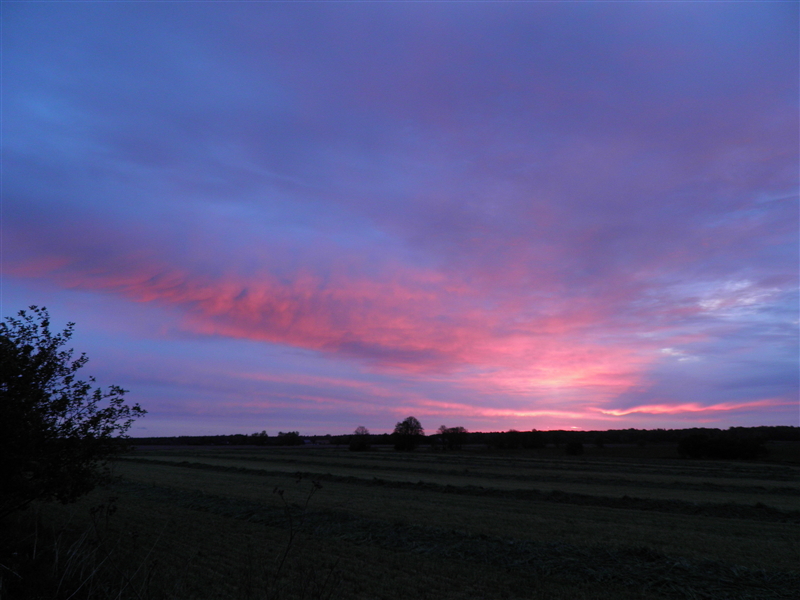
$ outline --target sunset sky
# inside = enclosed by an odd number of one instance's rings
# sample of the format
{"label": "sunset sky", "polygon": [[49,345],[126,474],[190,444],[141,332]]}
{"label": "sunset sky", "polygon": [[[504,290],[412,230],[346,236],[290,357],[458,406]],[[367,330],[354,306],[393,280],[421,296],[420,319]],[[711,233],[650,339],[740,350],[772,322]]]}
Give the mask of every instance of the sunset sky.
{"label": "sunset sky", "polygon": [[3,2],[2,12],[2,316],[33,304],[48,307],[57,328],[77,322],[73,346],[91,357],[85,371],[103,384],[121,384],[150,413],[130,432],[135,436],[266,432],[348,433],[360,424],[379,434],[411,414],[430,432],[442,424],[480,430],[663,428],[798,425],[798,230],[798,3],[385,3]]}

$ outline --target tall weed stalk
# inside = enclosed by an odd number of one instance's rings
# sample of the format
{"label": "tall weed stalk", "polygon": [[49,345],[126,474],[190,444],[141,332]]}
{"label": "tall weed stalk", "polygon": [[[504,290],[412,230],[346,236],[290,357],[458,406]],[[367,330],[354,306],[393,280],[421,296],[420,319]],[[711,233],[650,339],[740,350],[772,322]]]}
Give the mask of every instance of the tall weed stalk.
{"label": "tall weed stalk", "polygon": [[[265,573],[265,590],[264,597],[268,600],[282,600],[286,598],[297,600],[332,600],[341,580],[341,575],[338,570],[338,561],[326,568],[305,556],[296,556],[299,536],[305,524],[311,499],[323,486],[317,481],[313,480],[301,504],[291,504],[287,498],[284,489],[275,487],[273,492],[282,504],[287,524],[287,539],[285,545],[277,556],[274,567]],[[301,476],[297,481],[298,485],[303,481]],[[291,567],[291,576],[286,572]]]}
{"label": "tall weed stalk", "polygon": [[143,551],[135,534],[125,538],[110,527],[110,519],[116,511],[116,498],[111,497],[105,502],[89,509],[89,524],[81,527],[74,523],[76,512],[72,513],[66,523],[60,526],[46,525],[40,511],[33,509],[9,516],[0,523],[2,538],[0,545],[0,600],[14,600],[22,598],[33,600],[155,600],[164,596],[152,587],[155,563],[151,558],[159,540]]}

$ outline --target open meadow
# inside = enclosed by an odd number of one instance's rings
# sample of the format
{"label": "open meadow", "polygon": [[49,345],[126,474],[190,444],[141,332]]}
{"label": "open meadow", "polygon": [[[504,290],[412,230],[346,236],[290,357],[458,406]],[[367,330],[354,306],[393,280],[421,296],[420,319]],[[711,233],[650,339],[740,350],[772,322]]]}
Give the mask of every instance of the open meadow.
{"label": "open meadow", "polygon": [[477,448],[456,452],[397,452],[388,448],[352,453],[344,447],[257,448],[253,447],[143,447],[115,463],[118,482],[73,506],[41,505],[41,527],[67,523],[77,532],[90,528],[109,550],[108,564],[116,564],[125,597],[199,599],[312,598],[414,599],[485,598],[796,598],[800,585],[800,465],[787,462],[704,461],[661,457],[658,449],[647,448],[637,457],[616,448],[596,449],[584,456],[568,457],[552,449],[508,453]]}

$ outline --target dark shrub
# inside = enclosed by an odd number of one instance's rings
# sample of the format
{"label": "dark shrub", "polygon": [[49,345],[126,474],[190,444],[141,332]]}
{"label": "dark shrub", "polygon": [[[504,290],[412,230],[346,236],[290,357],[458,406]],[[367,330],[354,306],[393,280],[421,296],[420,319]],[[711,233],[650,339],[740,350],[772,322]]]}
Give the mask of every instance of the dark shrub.
{"label": "dark shrub", "polygon": [[523,444],[523,434],[516,430],[511,430],[504,432],[491,433],[488,439],[488,443],[491,447],[499,449],[517,449]]}
{"label": "dark shrub", "polygon": [[565,449],[566,454],[574,456],[581,455],[584,453],[584,448],[582,443],[578,441],[571,441],[566,444]]}
{"label": "dark shrub", "polygon": [[125,389],[113,385],[106,389],[94,386],[94,378],[76,379],[88,359],[83,353],[75,359],[73,350],[65,348],[73,334],[74,324],[70,323],[61,333],[51,332],[49,312],[43,307],[30,306],[30,312],[20,311],[17,318],[7,317],[0,325],[0,464],[0,518],[25,507],[35,500],[57,500],[65,503],[73,501],[109,479],[108,461],[125,449],[127,432],[135,420],[146,413],[138,404],[124,404]]}
{"label": "dark shrub", "polygon": [[705,458],[718,459],[741,460],[755,459],[763,456],[768,453],[764,445],[764,440],[760,437],[743,435],[736,432],[721,432],[713,437],[703,433],[694,433],[680,440],[678,447],[678,451],[681,457],[685,457],[697,459]]}
{"label": "dark shrub", "polygon": [[349,445],[349,449],[352,451],[364,451],[370,449],[370,435],[368,429],[363,426],[358,426],[350,438]]}
{"label": "dark shrub", "polygon": [[303,444],[303,441],[300,436],[298,431],[293,431],[289,432],[279,432],[277,438],[277,445],[286,445],[290,446]]}
{"label": "dark shrub", "polygon": [[505,436],[505,447],[512,449],[517,449],[520,447],[522,439],[521,438],[521,433],[516,430],[512,429],[501,435]]}
{"label": "dark shrub", "polygon": [[441,445],[445,448],[451,450],[461,449],[466,440],[468,433],[466,429],[461,426],[451,427],[449,428],[443,425],[438,430]]}
{"label": "dark shrub", "polygon": [[357,436],[355,435],[350,437],[349,450],[352,451],[365,451],[370,449],[369,437],[365,436]]}
{"label": "dark shrub", "polygon": [[544,448],[546,445],[544,436],[542,432],[534,430],[522,434],[522,444],[523,448],[528,448],[537,449]]}
{"label": "dark shrub", "polygon": [[702,458],[708,455],[709,443],[709,439],[706,434],[694,433],[679,440],[678,451],[680,456],[697,459]]}
{"label": "dark shrub", "polygon": [[259,433],[257,432],[250,435],[248,442],[254,445],[263,446],[267,444],[269,439],[268,435],[266,431],[263,431]]}

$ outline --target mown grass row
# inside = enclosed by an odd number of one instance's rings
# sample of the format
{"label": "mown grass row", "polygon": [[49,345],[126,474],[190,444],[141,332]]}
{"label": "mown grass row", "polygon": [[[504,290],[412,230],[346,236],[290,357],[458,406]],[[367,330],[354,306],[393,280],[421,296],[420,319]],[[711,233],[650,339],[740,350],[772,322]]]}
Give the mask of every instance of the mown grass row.
{"label": "mown grass row", "polygon": [[[325,492],[318,500],[320,507],[336,511],[343,511],[371,519],[394,519],[435,527],[446,527],[481,534],[531,539],[538,542],[566,542],[581,545],[610,544],[616,546],[645,545],[666,553],[703,559],[710,558],[735,564],[794,569],[800,562],[800,526],[795,523],[744,519],[732,517],[717,518],[695,514],[686,514],[516,499],[501,494],[484,496],[430,491],[416,484],[396,487],[381,485],[360,485],[332,479],[325,480]],[[208,470],[129,462],[120,466],[127,479],[142,483],[263,503],[273,488],[294,481],[292,473],[282,472],[270,474],[263,470],[255,475],[235,470]]]}
{"label": "mown grass row", "polygon": [[[599,506],[609,508],[653,511],[693,515],[791,523],[800,523],[800,510],[782,510],[760,503],[751,506],[734,503],[699,503],[675,500],[630,497],[626,495],[619,497],[583,494],[555,490],[548,492],[532,489],[501,489],[471,485],[459,486],[419,481],[415,483],[406,481],[388,480],[374,477],[368,478],[317,472],[296,472],[293,476],[324,481],[332,481],[361,486],[374,486],[483,497],[505,498],[586,506]],[[238,473],[257,476],[285,476],[287,471],[276,471],[184,461],[178,462],[144,458],[132,458],[127,460],[144,464],[154,464],[210,471]]]}
{"label": "mown grass row", "polygon": [[[323,456],[330,451],[343,451],[354,459],[358,456],[405,461],[439,459],[461,461],[467,455],[477,459],[513,463],[518,461],[573,462],[585,460],[610,463],[650,466],[667,463],[679,466],[688,462],[678,453],[675,445],[660,446],[660,451],[642,454],[642,448],[630,447],[599,448],[585,447],[584,454],[577,456],[567,454],[565,447],[557,447],[514,449],[500,449],[479,445],[465,446],[460,449],[439,449],[422,445],[411,453],[396,452],[393,446],[371,446],[369,451],[358,453],[347,453],[348,445],[317,445],[264,447],[254,446],[140,446],[141,451],[166,451],[175,450],[180,453],[195,451],[206,453],[232,453],[257,454],[264,451],[298,457],[316,453]],[[755,466],[800,468],[800,441],[787,443],[780,458],[769,455],[757,461],[692,460],[688,463],[708,467],[715,465],[724,470],[751,469]],[[298,450],[305,450],[302,455],[296,454]],[[655,451],[657,447],[647,447]]]}
{"label": "mown grass row", "polygon": [[[595,463],[583,463],[581,472],[576,473],[574,467],[566,469],[553,465],[547,465],[547,469],[541,469],[536,466],[527,465],[510,468],[506,465],[501,469],[496,468],[496,463],[479,463],[471,468],[464,466],[465,461],[426,461],[422,463],[396,465],[395,461],[361,460],[346,460],[347,456],[339,453],[336,460],[321,460],[313,458],[301,460],[294,459],[285,461],[264,455],[226,455],[222,454],[196,455],[200,462],[235,466],[236,463],[297,465],[301,469],[335,467],[341,472],[371,468],[387,473],[401,473],[409,475],[442,476],[463,476],[467,474],[472,478],[488,480],[551,483],[569,483],[623,487],[716,492],[742,494],[762,494],[800,497],[800,486],[772,486],[735,483],[721,483],[694,476],[689,478],[682,474],[667,478],[661,473],[659,478],[646,478],[634,472],[637,477],[618,475],[623,467],[618,467],[613,471],[605,468],[606,475],[596,476],[604,469],[595,469]],[[151,455],[150,460],[165,460],[157,455]],[[719,477],[719,471],[714,479],[726,479]],[[448,466],[458,466],[459,468],[445,468]]]}
{"label": "mown grass row", "polygon": [[[123,527],[112,535],[104,534],[106,544],[88,543],[86,530],[62,547],[71,581],[41,590],[41,598],[68,598],[61,591],[87,598],[235,598],[243,600],[274,598],[468,598],[477,593],[484,598],[601,598],[682,598],[764,600],[793,598],[800,585],[800,573],[748,568],[710,560],[693,560],[665,554],[644,546],[617,547],[543,542],[422,525],[398,519],[367,519],[346,511],[319,510],[300,507],[308,481],[300,480],[288,507],[298,526],[296,551],[281,578],[276,577],[277,566],[289,527],[286,507],[278,502],[251,502],[220,495],[121,481],[110,491],[124,503],[133,503]],[[98,578],[92,572],[110,565],[114,566]],[[479,591],[475,577],[481,577],[486,588]],[[57,553],[41,553],[45,559],[57,559]]]}
{"label": "mown grass row", "polygon": [[623,473],[636,476],[677,477],[689,480],[704,479],[724,480],[749,479],[756,481],[779,481],[797,483],[800,479],[800,466],[758,462],[702,461],[675,458],[650,460],[630,458],[597,456],[576,458],[557,456],[539,456],[536,450],[525,455],[475,450],[462,452],[432,452],[400,453],[384,450],[369,452],[353,453],[336,449],[289,449],[273,448],[258,451],[251,448],[208,449],[183,447],[175,449],[142,450],[139,455],[196,457],[263,462],[279,461],[285,464],[306,464],[348,466],[373,466],[383,469],[411,470],[418,468],[442,467],[446,465],[484,469],[499,474],[510,474],[531,471],[549,471],[607,473]]}
{"label": "mown grass row", "polygon": [[[79,513],[87,507],[83,501],[75,509],[52,505],[40,508],[49,521],[68,522],[52,532],[57,540],[40,538],[40,563],[53,559],[55,554],[67,552],[84,573],[73,573],[64,580],[48,576],[45,564],[39,582],[30,580],[22,595],[14,593],[21,588],[0,585],[0,598],[42,600],[104,600],[110,598],[160,600],[316,600],[349,599],[392,600],[465,600],[477,598],[517,598],[559,600],[588,600],[600,597],[592,584],[554,574],[540,578],[530,569],[498,567],[483,561],[464,561],[451,556],[381,546],[364,539],[356,540],[327,536],[306,528],[300,536],[280,578],[276,578],[276,566],[286,544],[286,523],[276,526],[191,508],[145,497],[118,488],[120,512],[107,537],[115,542],[110,554],[69,550],[87,533]],[[603,596],[627,600],[656,600],[670,596],[634,589],[624,584],[609,582],[603,586]]]}
{"label": "mown grass row", "polygon": [[[478,469],[471,456],[464,456],[461,469],[436,469],[435,457],[428,455],[426,463],[414,462],[408,466],[391,461],[387,466],[343,460],[353,453],[329,452],[324,463],[311,459],[308,452],[300,450],[303,459],[295,460],[284,454],[273,455],[268,450],[260,461],[243,460],[233,457],[220,458],[202,455],[168,455],[148,454],[149,458],[156,460],[199,462],[213,465],[263,469],[288,473],[303,471],[370,479],[376,478],[388,481],[419,481],[449,484],[458,487],[473,486],[511,490],[520,489],[531,489],[548,492],[554,489],[566,492],[613,497],[625,495],[656,499],[674,499],[697,503],[735,503],[749,505],[760,503],[788,510],[800,508],[800,504],[792,486],[771,486],[771,493],[767,493],[767,487],[748,480],[738,480],[739,485],[747,481],[751,491],[714,489],[701,484],[731,485],[731,480],[695,478],[686,489],[681,489],[682,478],[658,478],[617,470],[613,476],[606,474],[594,476],[593,463],[587,461],[582,472],[569,471],[563,472],[554,471],[544,472],[545,477],[539,478],[543,472],[519,469],[515,472],[483,465]],[[781,487],[793,490],[786,494],[777,493]],[[646,485],[651,482],[676,485]],[[481,477],[480,473],[488,473],[490,477]],[[559,477],[555,481],[548,477]]]}
{"label": "mown grass row", "polygon": [[[643,546],[613,548],[596,545],[585,547],[561,543],[538,543],[528,540],[494,536],[420,525],[400,520],[380,520],[363,518],[346,511],[303,510],[295,504],[292,508],[298,521],[302,519],[305,536],[341,540],[350,544],[375,546],[394,551],[434,556],[440,559],[474,562],[511,570],[525,570],[525,577],[534,580],[550,579],[600,585],[606,583],[691,598],[792,598],[800,586],[800,574],[727,565],[717,561],[701,561],[672,557]],[[124,482],[121,487],[126,493],[158,503],[276,528],[285,527],[287,518],[283,507],[204,493]]]}
{"label": "mown grass row", "polygon": [[[561,600],[699,598],[763,599],[794,598],[800,585],[800,514],[796,495],[760,492],[761,497],[783,499],[783,507],[742,503],[733,486],[713,492],[722,502],[704,502],[636,496],[658,472],[661,462],[543,460],[493,455],[374,452],[368,455],[332,450],[302,448],[257,450],[177,449],[166,452],[139,452],[116,465],[121,479],[112,490],[101,490],[75,507],[42,506],[47,522],[62,527],[60,556],[81,539],[88,562],[72,572],[81,591],[71,599],[115,597],[114,588],[125,591],[118,597],[163,600],[347,598],[370,600],[510,598]],[[600,494],[518,488],[517,474],[534,464],[539,473],[569,481],[602,466],[595,478],[615,481]],[[757,470],[756,464],[682,462],[670,466],[670,477],[710,470],[708,480],[687,481],[698,484],[730,481],[730,473]],[[119,513],[111,517],[102,552],[94,551],[85,534],[97,523],[87,510],[110,493],[118,498]],[[465,469],[484,474],[473,479],[481,485],[448,483],[460,478],[442,476],[441,471],[459,473]],[[323,486],[307,507],[302,508],[313,479]],[[778,490],[782,468],[773,466],[777,478],[760,480]],[[43,593],[41,599],[71,597]],[[97,567],[98,576],[81,581]],[[6,597],[0,575],[0,600]]]}

